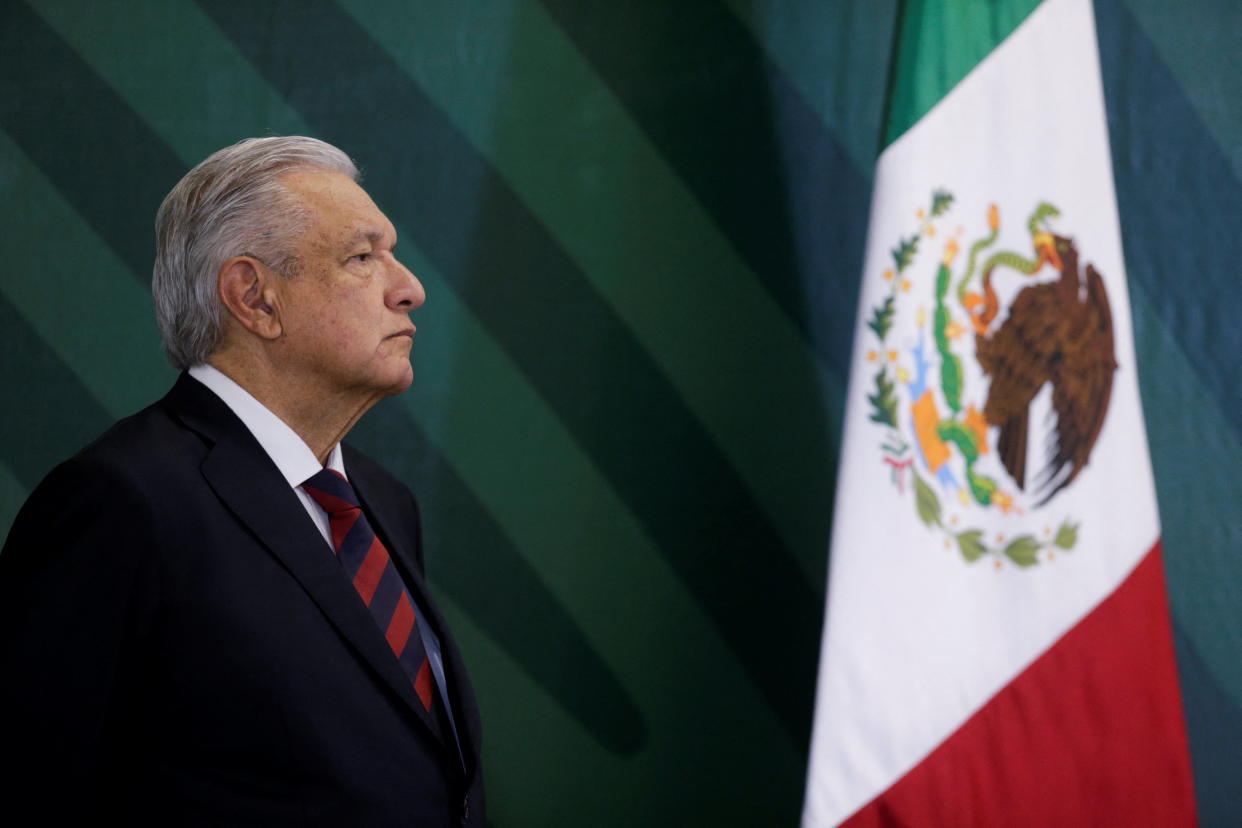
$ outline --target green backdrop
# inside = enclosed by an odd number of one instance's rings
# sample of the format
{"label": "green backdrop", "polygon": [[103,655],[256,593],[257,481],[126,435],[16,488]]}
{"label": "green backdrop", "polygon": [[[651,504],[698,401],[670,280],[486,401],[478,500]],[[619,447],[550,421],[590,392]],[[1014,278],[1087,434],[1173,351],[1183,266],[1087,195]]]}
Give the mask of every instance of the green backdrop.
{"label": "green backdrop", "polygon": [[[188,167],[219,147],[249,135],[307,133],[335,142],[358,160],[368,189],[398,227],[405,261],[424,281],[430,299],[418,313],[414,389],[375,408],[352,439],[412,486],[424,504],[429,572],[469,660],[483,709],[491,815],[497,825],[794,825],[800,808],[824,590],[839,429],[869,198],[896,22],[896,3],[804,0],[298,0],[0,1],[0,383],[0,533],[41,476],[109,424],[160,396],[174,378],[159,352],[148,292],[155,207]],[[1146,412],[1162,510],[1167,566],[1199,803],[1205,825],[1242,821],[1242,547],[1242,341],[1239,219],[1242,215],[1242,8],[1227,0],[1096,0],[1101,52]]]}

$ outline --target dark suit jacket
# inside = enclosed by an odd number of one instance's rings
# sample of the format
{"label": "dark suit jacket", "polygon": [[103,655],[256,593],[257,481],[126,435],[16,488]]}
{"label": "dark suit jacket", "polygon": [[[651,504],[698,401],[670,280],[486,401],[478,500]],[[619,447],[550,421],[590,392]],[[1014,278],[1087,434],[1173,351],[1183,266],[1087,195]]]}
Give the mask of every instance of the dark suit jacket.
{"label": "dark suit jacket", "polygon": [[121,813],[121,824],[393,826],[484,824],[478,711],[460,655],[423,582],[418,511],[411,493],[366,457],[346,449],[346,469],[373,525],[440,640],[465,764],[444,729],[425,712],[385,639],[297,498],[248,430],[214,394],[185,374],[163,400],[115,426],[48,476],[24,506],[0,555],[0,745],[16,773],[0,774],[5,811],[43,814],[49,824],[71,824],[59,817]]}

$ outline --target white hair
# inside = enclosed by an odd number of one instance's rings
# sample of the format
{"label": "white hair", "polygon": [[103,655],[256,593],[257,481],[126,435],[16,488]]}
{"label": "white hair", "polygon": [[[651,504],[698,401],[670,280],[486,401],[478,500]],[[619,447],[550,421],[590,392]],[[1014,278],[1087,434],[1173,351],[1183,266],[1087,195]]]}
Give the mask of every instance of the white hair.
{"label": "white hair", "polygon": [[278,179],[288,172],[304,169],[336,171],[358,181],[359,170],[345,153],[326,142],[304,136],[250,138],[215,152],[188,172],[168,194],[158,210],[156,221],[156,250],[152,286],[156,316],[165,352],[173,366],[181,370],[205,361],[222,343],[225,327],[225,311],[217,293],[218,274],[225,261],[235,256],[251,255],[288,277],[295,276],[299,265],[292,245],[309,224],[310,214]]}

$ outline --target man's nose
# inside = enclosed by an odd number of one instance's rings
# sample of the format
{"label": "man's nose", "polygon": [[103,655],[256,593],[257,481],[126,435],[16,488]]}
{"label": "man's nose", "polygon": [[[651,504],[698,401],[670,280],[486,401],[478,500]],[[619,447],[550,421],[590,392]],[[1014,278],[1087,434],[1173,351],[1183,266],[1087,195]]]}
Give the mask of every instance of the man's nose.
{"label": "man's nose", "polygon": [[389,277],[391,282],[388,294],[388,303],[393,309],[408,312],[420,306],[424,303],[426,296],[424,288],[419,279],[394,256],[391,260]]}

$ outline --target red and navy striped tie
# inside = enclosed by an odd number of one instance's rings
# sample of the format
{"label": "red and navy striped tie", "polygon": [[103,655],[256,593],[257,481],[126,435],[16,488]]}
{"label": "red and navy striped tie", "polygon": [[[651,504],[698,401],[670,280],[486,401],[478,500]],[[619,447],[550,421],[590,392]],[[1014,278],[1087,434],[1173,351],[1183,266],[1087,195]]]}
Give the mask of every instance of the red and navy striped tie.
{"label": "red and navy striped tie", "polygon": [[354,489],[339,472],[324,468],[307,480],[302,487],[329,515],[332,542],[340,563],[385,636],[389,645],[411,680],[415,691],[425,708],[431,712],[435,697],[435,683],[422,640],[416,628],[418,621],[416,609],[388,552],[375,534],[361,508]]}

